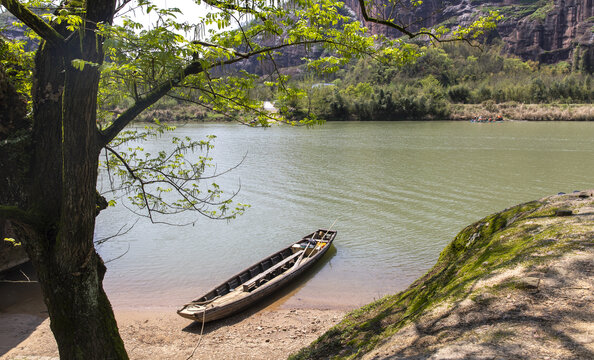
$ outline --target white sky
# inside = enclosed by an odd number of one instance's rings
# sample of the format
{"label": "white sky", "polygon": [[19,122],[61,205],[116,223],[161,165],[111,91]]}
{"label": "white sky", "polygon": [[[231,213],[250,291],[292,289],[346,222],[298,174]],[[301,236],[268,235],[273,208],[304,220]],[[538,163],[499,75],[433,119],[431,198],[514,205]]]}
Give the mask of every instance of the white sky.
{"label": "white sky", "polygon": [[[178,8],[183,12],[177,15],[177,20],[184,21],[191,23],[195,23],[197,19],[202,17],[213,9],[209,6],[204,4],[198,5],[192,0],[156,0],[152,2],[161,8],[174,7]],[[147,14],[139,9],[138,9],[133,12],[126,13],[126,15],[147,26],[153,24],[158,18],[154,12]],[[120,13],[123,13],[127,10],[124,10]]]}
{"label": "white sky", "polygon": [[[190,24],[195,24],[209,12],[218,11],[206,4],[197,5],[193,0],[155,0],[152,2],[160,8],[179,8],[182,12],[176,16],[177,20],[181,22],[186,22]],[[121,13],[144,25],[145,28],[153,27],[159,16],[154,12],[147,13],[141,9],[137,9],[127,13],[125,8],[114,21],[115,23],[119,23],[121,18]],[[193,38],[194,34],[190,33],[186,34],[180,33],[187,38]],[[205,29],[216,29],[216,25],[211,25]],[[130,7],[137,5],[135,1]]]}

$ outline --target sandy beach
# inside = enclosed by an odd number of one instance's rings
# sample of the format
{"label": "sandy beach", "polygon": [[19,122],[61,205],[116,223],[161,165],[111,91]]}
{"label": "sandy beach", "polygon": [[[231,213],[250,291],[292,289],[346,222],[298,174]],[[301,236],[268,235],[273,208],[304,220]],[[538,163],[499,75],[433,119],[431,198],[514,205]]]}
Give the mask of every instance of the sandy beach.
{"label": "sandy beach", "polygon": [[[290,354],[307,345],[340,320],[344,312],[333,310],[296,309],[290,310],[278,310],[251,312],[212,324],[206,324],[202,333],[201,324],[190,322],[170,312],[144,311],[116,311],[116,316],[121,334],[131,359],[284,359]],[[49,327],[49,319],[44,319],[28,314],[0,314],[0,348],[3,354],[0,359],[58,359],[58,350]],[[6,352],[8,344],[10,349]]]}
{"label": "sandy beach", "polygon": [[[332,326],[339,322],[347,311],[346,309],[313,308],[300,308],[294,309],[277,306],[278,301],[259,304],[237,315],[221,321],[206,324],[203,330],[201,324],[192,322],[177,315],[174,308],[115,308],[115,313],[121,335],[131,359],[285,359],[290,354],[309,344]],[[56,344],[49,326],[49,322],[38,283],[0,283],[0,359],[58,359],[59,355]],[[7,277],[17,279],[22,278],[17,271]]]}

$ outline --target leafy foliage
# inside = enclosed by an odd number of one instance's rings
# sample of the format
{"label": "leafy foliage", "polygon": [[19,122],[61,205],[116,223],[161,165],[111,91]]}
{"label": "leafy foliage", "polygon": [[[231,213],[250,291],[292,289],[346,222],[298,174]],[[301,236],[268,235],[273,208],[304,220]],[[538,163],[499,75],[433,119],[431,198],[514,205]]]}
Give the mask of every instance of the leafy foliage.
{"label": "leafy foliage", "polygon": [[[232,201],[236,193],[229,197],[223,198],[223,190],[214,182],[202,186],[201,181],[214,179],[222,174],[209,174],[208,170],[214,167],[209,152],[214,147],[213,142],[216,136],[209,136],[203,140],[195,141],[188,137],[181,138],[173,137],[171,142],[174,148],[168,151],[162,150],[154,154],[145,151],[141,144],[166,132],[175,130],[174,126],[164,126],[157,122],[157,126],[146,125],[144,130],[125,130],[106,148],[103,155],[105,168],[110,182],[112,195],[123,197],[134,212],[142,216],[147,216],[154,222],[166,222],[163,215],[174,215],[187,210],[194,210],[204,216],[214,219],[230,219],[242,214],[250,205],[238,203],[234,205]],[[193,160],[188,158],[187,154],[194,154],[197,149],[201,153]],[[111,205],[116,204],[113,199]]]}
{"label": "leafy foliage", "polygon": [[[390,120],[432,118],[448,118],[451,104],[459,103],[472,104],[513,102],[522,103],[591,103],[594,98],[591,74],[579,67],[572,67],[565,63],[546,66],[512,57],[501,56],[498,45],[483,51],[463,44],[445,44],[440,47],[419,47],[414,61],[403,67],[369,58],[349,63],[335,78],[325,75],[315,78],[304,78],[294,82],[306,97],[301,100],[279,96],[280,109],[297,118],[311,116],[326,120]],[[334,87],[311,88],[314,84],[323,82],[333,80]]]}
{"label": "leafy foliage", "polygon": [[31,106],[31,99],[30,95],[32,80],[32,73],[34,52],[26,50],[26,44],[25,40],[7,41],[0,37],[0,63],[11,80],[14,88],[24,99],[27,99],[27,106],[30,112]]}

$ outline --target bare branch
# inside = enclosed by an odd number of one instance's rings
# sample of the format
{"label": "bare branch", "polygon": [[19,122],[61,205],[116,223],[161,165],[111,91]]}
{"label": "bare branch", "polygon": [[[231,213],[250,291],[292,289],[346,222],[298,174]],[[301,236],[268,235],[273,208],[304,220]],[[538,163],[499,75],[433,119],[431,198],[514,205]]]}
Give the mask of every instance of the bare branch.
{"label": "bare branch", "polygon": [[137,220],[125,230],[124,229],[127,225],[128,224],[124,224],[116,233],[116,234],[94,241],[95,245],[100,245],[106,242],[111,239],[119,236],[126,235],[135,226],[139,219],[135,219]]}
{"label": "bare branch", "polygon": [[122,0],[122,1],[118,3],[120,4],[116,4],[116,8],[114,12],[114,14],[118,14],[125,6],[129,4],[132,0]]}
{"label": "bare branch", "polygon": [[130,244],[128,244],[128,247],[126,251],[120,255],[116,257],[106,261],[104,261],[104,265],[105,264],[112,262],[121,258],[127,254],[129,252],[130,248]]}
{"label": "bare branch", "polygon": [[241,120],[236,116],[232,114],[218,110],[211,106],[209,106],[201,102],[193,100],[194,99],[188,99],[169,94],[166,96],[168,96],[174,99],[191,103],[195,104],[199,106],[203,107],[208,110],[218,114],[223,115],[232,119],[243,125],[249,126],[249,124]]}

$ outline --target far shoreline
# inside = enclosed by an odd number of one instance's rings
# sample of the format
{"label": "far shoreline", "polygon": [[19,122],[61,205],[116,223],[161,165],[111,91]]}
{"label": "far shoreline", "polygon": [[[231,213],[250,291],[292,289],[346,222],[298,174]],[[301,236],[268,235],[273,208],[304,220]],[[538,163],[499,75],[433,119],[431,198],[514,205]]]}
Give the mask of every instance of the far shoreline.
{"label": "far shoreline", "polygon": [[[449,104],[450,110],[448,116],[440,118],[429,116],[408,116],[403,118],[380,120],[364,120],[352,118],[343,120],[324,120],[328,122],[349,122],[354,121],[358,122],[373,121],[397,122],[402,121],[470,121],[473,117],[495,118],[500,114],[505,121],[575,121],[579,122],[594,121],[594,104],[526,104],[513,102],[499,103],[489,101],[481,104]],[[201,108],[195,105],[180,105],[172,107],[147,111],[139,116],[135,124],[142,123],[153,123],[155,118],[164,122],[179,123],[238,123],[237,121],[218,114],[207,113]],[[292,121],[299,121],[296,119],[288,119]]]}

